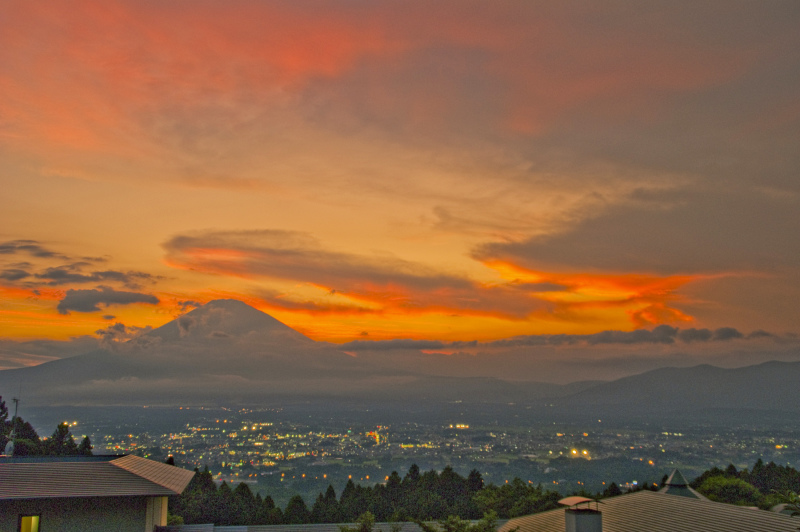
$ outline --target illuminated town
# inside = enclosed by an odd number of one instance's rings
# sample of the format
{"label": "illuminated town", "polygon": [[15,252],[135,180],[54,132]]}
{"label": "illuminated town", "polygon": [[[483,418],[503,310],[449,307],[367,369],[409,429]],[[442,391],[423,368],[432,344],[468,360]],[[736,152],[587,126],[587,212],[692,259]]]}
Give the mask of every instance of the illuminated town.
{"label": "illuminated town", "polygon": [[449,465],[463,474],[477,468],[486,483],[502,484],[518,477],[528,483],[546,485],[567,493],[582,488],[599,492],[611,481],[624,488],[659,481],[665,473],[676,467],[691,473],[731,463],[740,468],[751,467],[757,459],[796,466],[800,457],[800,436],[791,430],[767,433],[764,429],[695,429],[690,432],[605,427],[600,419],[591,427],[560,425],[533,428],[488,426],[464,423],[426,424],[410,422],[388,425],[338,425],[281,420],[280,410],[195,409],[194,420],[178,430],[160,433],[142,426],[134,430],[97,423],[73,425],[74,434],[90,430],[96,453],[120,454],[131,453],[161,461],[172,455],[177,465],[191,469],[208,467],[216,481],[245,482],[281,501],[295,493],[312,495],[332,484],[338,492],[348,480],[363,484],[383,483],[394,470],[402,476],[413,463],[425,470],[440,470]]}

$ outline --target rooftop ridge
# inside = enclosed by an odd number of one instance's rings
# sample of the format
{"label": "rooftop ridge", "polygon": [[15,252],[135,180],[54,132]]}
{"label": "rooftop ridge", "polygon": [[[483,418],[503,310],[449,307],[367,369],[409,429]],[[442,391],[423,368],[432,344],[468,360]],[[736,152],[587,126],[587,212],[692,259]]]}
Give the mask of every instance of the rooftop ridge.
{"label": "rooftop ridge", "polygon": [[685,487],[689,485],[689,483],[681,472],[677,468],[672,471],[665,484],[669,486],[681,487]]}
{"label": "rooftop ridge", "polygon": [[150,460],[134,455],[125,455],[110,462],[113,465],[165,488],[174,491],[178,494],[182,493],[194,476],[194,471],[190,471],[167,464]]}
{"label": "rooftop ridge", "polygon": [[57,460],[20,462],[16,461],[0,461],[0,500],[54,498],[124,496],[166,496],[181,494],[194,476],[194,472],[131,455],[109,460]]}

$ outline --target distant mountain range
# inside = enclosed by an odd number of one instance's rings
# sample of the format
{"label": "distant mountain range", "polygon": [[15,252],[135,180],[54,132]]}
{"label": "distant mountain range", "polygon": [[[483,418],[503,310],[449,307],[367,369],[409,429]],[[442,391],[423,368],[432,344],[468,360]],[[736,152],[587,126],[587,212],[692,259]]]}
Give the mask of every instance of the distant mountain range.
{"label": "distant mountain range", "polygon": [[688,368],[663,368],[597,385],[564,398],[558,403],[572,407],[591,406],[595,409],[613,410],[617,412],[650,410],[677,412],[704,409],[734,409],[792,411],[800,410],[800,362],[772,362],[728,370],[704,364]]}
{"label": "distant mountain range", "polygon": [[798,411],[800,363],[773,362],[736,369],[723,369],[706,365],[687,368],[664,368],[610,382],[585,382],[562,385],[534,382],[511,382],[493,378],[445,377],[423,373],[412,367],[401,369],[381,363],[379,357],[357,357],[341,351],[336,345],[312,340],[266,314],[236,300],[215,300],[124,344],[34,366],[0,371],[0,396],[22,395],[27,405],[54,405],[261,404],[279,401],[351,400],[385,402],[434,403],[438,402],[527,403],[536,408],[551,408],[560,411],[662,413],[705,409]]}

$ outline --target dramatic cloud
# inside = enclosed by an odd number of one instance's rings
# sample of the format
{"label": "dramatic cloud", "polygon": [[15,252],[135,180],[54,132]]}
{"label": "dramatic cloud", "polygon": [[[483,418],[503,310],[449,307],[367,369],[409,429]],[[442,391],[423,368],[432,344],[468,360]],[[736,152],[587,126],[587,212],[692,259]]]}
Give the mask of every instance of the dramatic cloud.
{"label": "dramatic cloud", "polygon": [[121,305],[127,305],[137,303],[158,304],[159,300],[154,296],[147,294],[133,292],[117,291],[108,287],[100,287],[99,289],[79,290],[68,290],[65,296],[59,303],[57,307],[58,312],[62,314],[67,314],[71,311],[88,313],[101,310],[100,306]]}
{"label": "dramatic cloud", "polygon": [[[409,315],[430,314],[490,317],[508,320],[590,321],[604,315],[641,329],[655,325],[690,323],[695,318],[680,308],[688,300],[679,293],[688,285],[716,277],[708,274],[672,275],[622,273],[591,273],[533,270],[510,261],[526,262],[520,257],[477,256],[495,279],[489,282],[437,271],[433,268],[387,255],[360,255],[331,251],[306,233],[271,230],[245,231],[202,231],[175,236],[164,244],[167,264],[181,269],[262,283],[288,283],[286,291],[259,288],[255,292],[262,308],[315,315],[342,316],[372,315],[378,319],[393,313]],[[672,337],[660,337],[652,341],[670,342]]]}
{"label": "dramatic cloud", "polygon": [[[160,303],[157,296],[142,293],[143,284],[153,286],[165,280],[164,276],[132,269],[120,270],[110,268],[111,256],[97,257],[76,253],[71,256],[51,248],[46,248],[33,239],[19,239],[1,244],[0,263],[0,314],[10,334],[23,338],[39,337],[37,321],[56,313],[64,315],[74,310],[82,314],[90,314],[108,305],[118,305],[129,306],[127,310],[120,309],[121,319],[136,319],[137,309],[130,307],[129,303],[144,302],[154,304]],[[68,320],[50,318],[50,326],[67,325],[59,337],[82,335],[98,326],[95,316],[74,316]],[[107,313],[101,318],[105,321],[116,320],[117,314]],[[80,289],[87,284],[94,284],[95,290]],[[26,255],[28,260],[19,261],[19,254]]]}
{"label": "dramatic cloud", "polygon": [[506,348],[550,346],[642,345],[655,344],[673,345],[677,341],[688,344],[695,342],[717,342],[735,339],[754,339],[775,338],[772,334],[762,331],[757,331],[746,336],[734,328],[726,327],[715,330],[690,328],[682,330],[665,324],[649,330],[643,328],[632,331],[618,331],[612,330],[583,335],[530,335],[489,342],[448,342],[402,339],[377,341],[357,340],[339,345],[345,351],[433,350],[442,349],[446,350],[474,348]]}
{"label": "dramatic cloud", "polygon": [[524,285],[506,284],[491,286],[481,284],[467,278],[442,273],[425,266],[389,256],[356,255],[327,250],[309,235],[303,233],[271,230],[254,231],[209,231],[175,236],[164,244],[169,264],[176,267],[221,275],[249,278],[267,278],[302,282],[322,288],[327,294],[343,296],[352,302],[347,304],[293,301],[271,293],[264,298],[268,303],[291,310],[359,312],[375,312],[388,308],[401,309],[408,312],[458,312],[521,318],[547,306],[546,302],[534,298]]}
{"label": "dramatic cloud", "polygon": [[[101,285],[161,300],[157,308],[124,305],[108,314],[127,324],[152,324],[216,297],[238,297],[323,340],[348,341],[359,337],[463,340],[600,333],[615,346],[710,348],[744,343],[719,327],[798,333],[796,303],[800,298],[800,149],[800,34],[797,1],[677,0],[554,3],[543,0],[484,2],[403,0],[318,2],[77,0],[46,3],[4,0],[0,9],[0,186],[9,199],[0,210],[0,308],[4,329],[16,337],[85,335],[106,324],[90,312],[58,317],[56,308]],[[650,330],[632,344],[602,331]],[[679,328],[676,336],[655,328],[660,324]],[[108,303],[87,301],[74,306],[92,309]],[[158,247],[168,234],[165,265]],[[236,231],[278,227],[287,231]]]}
{"label": "dramatic cloud", "polygon": [[[787,196],[784,201],[775,202],[769,195],[755,195],[745,190],[721,190],[708,188],[703,190],[686,190],[640,193],[632,196],[628,204],[600,210],[576,226],[566,228],[561,233],[515,242],[482,244],[473,253],[478,260],[508,260],[528,267],[546,269],[578,268],[617,272],[637,272],[646,271],[667,274],[694,272],[706,273],[761,270],[768,268],[795,266],[800,255],[800,239],[785,242],[783,237],[800,225],[800,198]],[[771,216],[763,217],[766,211],[771,211]]]}
{"label": "dramatic cloud", "polygon": [[[0,279],[11,282],[25,280],[18,285],[30,288],[41,286],[57,286],[92,283],[118,283],[128,288],[135,289],[141,288],[143,283],[152,284],[163,278],[141,271],[92,270],[94,264],[108,262],[108,257],[84,257],[76,258],[44,248],[35,240],[16,240],[0,244],[0,255],[14,255],[22,253],[27,254],[34,258],[34,262],[10,262],[3,265],[7,267],[0,271]],[[50,264],[57,262],[55,266]]]}

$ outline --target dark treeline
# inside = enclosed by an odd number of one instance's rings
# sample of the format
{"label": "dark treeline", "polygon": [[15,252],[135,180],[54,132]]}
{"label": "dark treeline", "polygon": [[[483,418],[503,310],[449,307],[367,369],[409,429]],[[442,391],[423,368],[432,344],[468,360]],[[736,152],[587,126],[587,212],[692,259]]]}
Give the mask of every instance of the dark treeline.
{"label": "dark treeline", "polygon": [[31,425],[18,416],[9,419],[9,411],[7,406],[0,395],[0,455],[4,451],[9,440],[13,437],[14,447],[13,456],[31,456],[54,455],[62,456],[75,455],[92,455],[92,447],[89,437],[85,436],[80,444],[76,443],[66,423],[58,425],[51,437],[42,440]]}
{"label": "dark treeline", "polygon": [[181,518],[185,524],[212,523],[220,525],[335,523],[355,522],[367,513],[380,522],[445,520],[452,515],[462,519],[478,519],[493,512],[500,518],[514,517],[556,507],[561,495],[516,479],[500,486],[491,485],[485,486],[479,472],[475,469],[465,478],[448,466],[440,473],[436,471],[420,472],[419,467],[413,464],[403,479],[393,471],[386,483],[369,486],[358,485],[349,480],[339,497],[331,485],[324,493],[320,493],[310,508],[300,495],[293,496],[283,510],[275,506],[271,496],[254,495],[247,484],[241,483],[233,490],[225,481],[217,488],[208,469],[198,473],[184,493],[170,500],[170,513]]}
{"label": "dark treeline", "polygon": [[787,495],[800,493],[800,472],[789,466],[780,466],[772,462],[765,464],[760,458],[750,470],[744,469],[739,471],[732,463],[725,470],[715,467],[705,472],[690,483],[692,487],[710,499],[715,501],[747,506],[757,506],[764,509],[768,509],[787,500]]}

